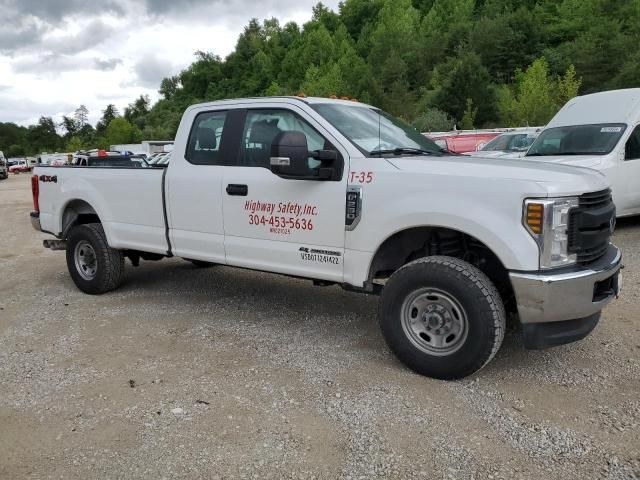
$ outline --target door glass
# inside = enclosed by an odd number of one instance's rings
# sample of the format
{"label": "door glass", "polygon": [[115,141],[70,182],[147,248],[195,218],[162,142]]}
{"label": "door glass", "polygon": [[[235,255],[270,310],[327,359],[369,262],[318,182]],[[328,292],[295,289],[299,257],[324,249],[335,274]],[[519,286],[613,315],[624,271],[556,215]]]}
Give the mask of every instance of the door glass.
{"label": "door glass", "polygon": [[190,134],[185,157],[190,163],[200,165],[224,165],[224,160],[220,154],[220,147],[221,139],[226,117],[226,112],[222,111],[215,112],[204,112],[197,115],[194,121]]}
{"label": "door glass", "polygon": [[[305,121],[292,112],[285,110],[255,110],[247,113],[242,140],[242,150],[240,162],[240,166],[261,167],[270,169],[271,145],[276,136],[282,131],[299,131],[306,135],[309,151],[325,149],[325,139],[312,127]],[[317,168],[321,162],[309,156],[309,169]]]}
{"label": "door glass", "polygon": [[640,159],[640,124],[634,130],[630,136],[626,144],[625,151],[625,160],[631,160]]}

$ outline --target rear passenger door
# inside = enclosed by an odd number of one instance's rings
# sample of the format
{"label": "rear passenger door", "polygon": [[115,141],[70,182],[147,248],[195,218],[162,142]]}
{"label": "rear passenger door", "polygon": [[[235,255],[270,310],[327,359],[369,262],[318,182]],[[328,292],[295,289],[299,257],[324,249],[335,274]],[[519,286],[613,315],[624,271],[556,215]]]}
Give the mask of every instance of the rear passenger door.
{"label": "rear passenger door", "polygon": [[186,258],[209,261],[217,263],[225,263],[223,214],[222,207],[222,184],[225,166],[235,155],[223,146],[230,130],[227,128],[229,117],[227,110],[198,111],[193,120],[191,129],[183,151],[174,150],[167,170],[167,189],[168,195],[167,208],[171,227],[170,236],[174,255]]}
{"label": "rear passenger door", "polygon": [[[291,105],[270,108],[250,109],[244,111],[245,116],[241,133],[236,164],[225,168],[223,194],[226,257],[229,264],[269,271],[342,282],[345,233],[346,175],[349,160],[346,152],[316,120],[301,109]],[[275,137],[282,131],[300,131],[306,136],[309,150],[335,150],[339,152],[340,178],[320,181],[281,178],[270,171],[271,144]],[[310,156],[308,160],[310,168],[314,168],[319,162]]]}

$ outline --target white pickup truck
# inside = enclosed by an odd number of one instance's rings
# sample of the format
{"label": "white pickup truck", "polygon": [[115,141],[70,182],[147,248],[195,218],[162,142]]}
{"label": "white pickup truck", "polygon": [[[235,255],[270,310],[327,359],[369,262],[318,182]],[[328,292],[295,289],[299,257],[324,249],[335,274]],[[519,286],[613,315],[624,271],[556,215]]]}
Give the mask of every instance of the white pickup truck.
{"label": "white pickup truck", "polygon": [[166,168],[80,167],[37,167],[32,183],[35,210],[30,217],[35,228],[57,237],[44,242],[46,247],[66,250],[67,265],[73,281],[84,293],[97,294],[115,289],[122,283],[125,257],[136,267],[140,261],[178,256],[200,266],[223,264],[311,279],[318,285],[337,284],[351,291],[380,294],[379,320],[385,340],[402,362],[419,373],[446,380],[472,374],[491,360],[502,343],[507,313],[518,313],[525,348],[543,348],[584,338],[597,325],[603,307],[617,295],[621,254],[610,242],[616,211],[604,176],[592,170],[519,160],[495,160],[451,155],[401,121],[373,107],[352,101],[315,98],[278,97],[219,101],[190,107],[181,120],[170,164]]}
{"label": "white pickup truck", "polygon": [[568,101],[549,123],[527,151],[526,159],[592,168],[603,173],[611,186],[618,217],[640,215],[640,88],[607,91],[578,97]]}

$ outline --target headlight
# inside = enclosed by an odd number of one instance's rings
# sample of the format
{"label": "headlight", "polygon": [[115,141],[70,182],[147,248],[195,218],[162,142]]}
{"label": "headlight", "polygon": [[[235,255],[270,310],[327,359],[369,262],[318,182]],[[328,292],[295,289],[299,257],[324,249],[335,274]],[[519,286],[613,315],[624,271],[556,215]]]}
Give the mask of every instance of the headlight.
{"label": "headlight", "polygon": [[525,200],[523,216],[523,223],[525,227],[537,242],[540,250],[540,260],[539,264],[541,269],[570,265],[576,262],[576,254],[568,253],[568,227],[570,210],[580,205],[577,197],[564,197],[562,198],[540,199],[529,199]]}

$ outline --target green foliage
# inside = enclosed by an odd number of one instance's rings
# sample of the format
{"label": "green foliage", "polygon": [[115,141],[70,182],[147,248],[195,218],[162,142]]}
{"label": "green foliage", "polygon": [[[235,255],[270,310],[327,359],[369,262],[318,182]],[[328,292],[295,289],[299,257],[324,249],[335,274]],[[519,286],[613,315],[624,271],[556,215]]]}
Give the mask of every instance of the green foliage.
{"label": "green foliage", "polygon": [[291,22],[282,26],[276,18],[249,21],[237,41],[235,50],[224,59],[205,51],[196,52],[194,60],[187,68],[163,80],[159,86],[160,99],[153,105],[143,95],[124,108],[124,117],[109,128],[120,115],[114,105],[107,105],[95,129],[84,120],[89,114],[81,106],[58,125],[45,118],[27,128],[0,122],[0,149],[28,154],[55,150],[79,140],[84,148],[127,142],[134,138],[166,140],[173,138],[185,108],[194,103],[225,98],[268,95],[290,95],[303,91],[308,95],[354,97],[407,119],[423,131],[451,129],[457,119],[459,127],[516,126],[546,123],[564,102],[577,94],[616,88],[640,87],[640,0],[343,0],[336,13],[319,2],[312,10],[311,20],[301,26]]}
{"label": "green foliage", "polygon": [[422,132],[445,131],[452,130],[456,123],[454,119],[452,118],[445,112],[436,108],[428,108],[412,121],[413,126]]}
{"label": "green foliage", "polygon": [[29,152],[37,153],[48,152],[54,152],[60,150],[63,144],[62,138],[58,134],[56,130],[56,126],[51,117],[46,117],[42,116],[39,120],[37,125],[33,125],[28,127],[25,140],[29,148],[28,147]]}
{"label": "green foliage", "polygon": [[562,77],[554,78],[550,75],[548,63],[545,58],[541,57],[533,62],[523,73],[520,69],[516,71],[516,81],[513,90],[504,85],[500,91],[498,104],[501,116],[506,126],[539,125],[545,125],[565,102],[577,95],[582,80],[575,79],[575,69],[571,64]]}
{"label": "green foliage", "polygon": [[66,145],[65,151],[69,152],[76,152],[85,148],[83,143],[80,137],[76,136],[72,136],[69,140]]}
{"label": "green foliage", "polygon": [[478,108],[473,108],[473,101],[471,98],[467,98],[466,105],[459,127],[464,130],[470,130],[475,128],[475,120],[478,112]]}
{"label": "green foliage", "polygon": [[110,122],[106,129],[104,138],[101,141],[100,147],[105,148],[109,148],[109,145],[139,143],[142,139],[142,133],[139,128],[132,124],[122,117],[117,117]]}
{"label": "green foliage", "polygon": [[9,146],[5,152],[4,152],[7,158],[16,157],[21,157],[27,155],[28,153],[26,150],[24,145],[18,144],[14,144]]}
{"label": "green foliage", "polygon": [[108,104],[102,112],[102,117],[98,122],[96,126],[96,133],[99,135],[104,135],[106,129],[112,120],[118,117],[119,113],[116,107],[112,104]]}
{"label": "green foliage", "polygon": [[429,91],[427,93],[428,103],[451,114],[455,118],[462,119],[467,108],[469,98],[476,107],[474,118],[480,125],[495,119],[495,89],[487,69],[482,65],[480,57],[475,53],[460,50],[458,54],[440,65],[434,70]]}

